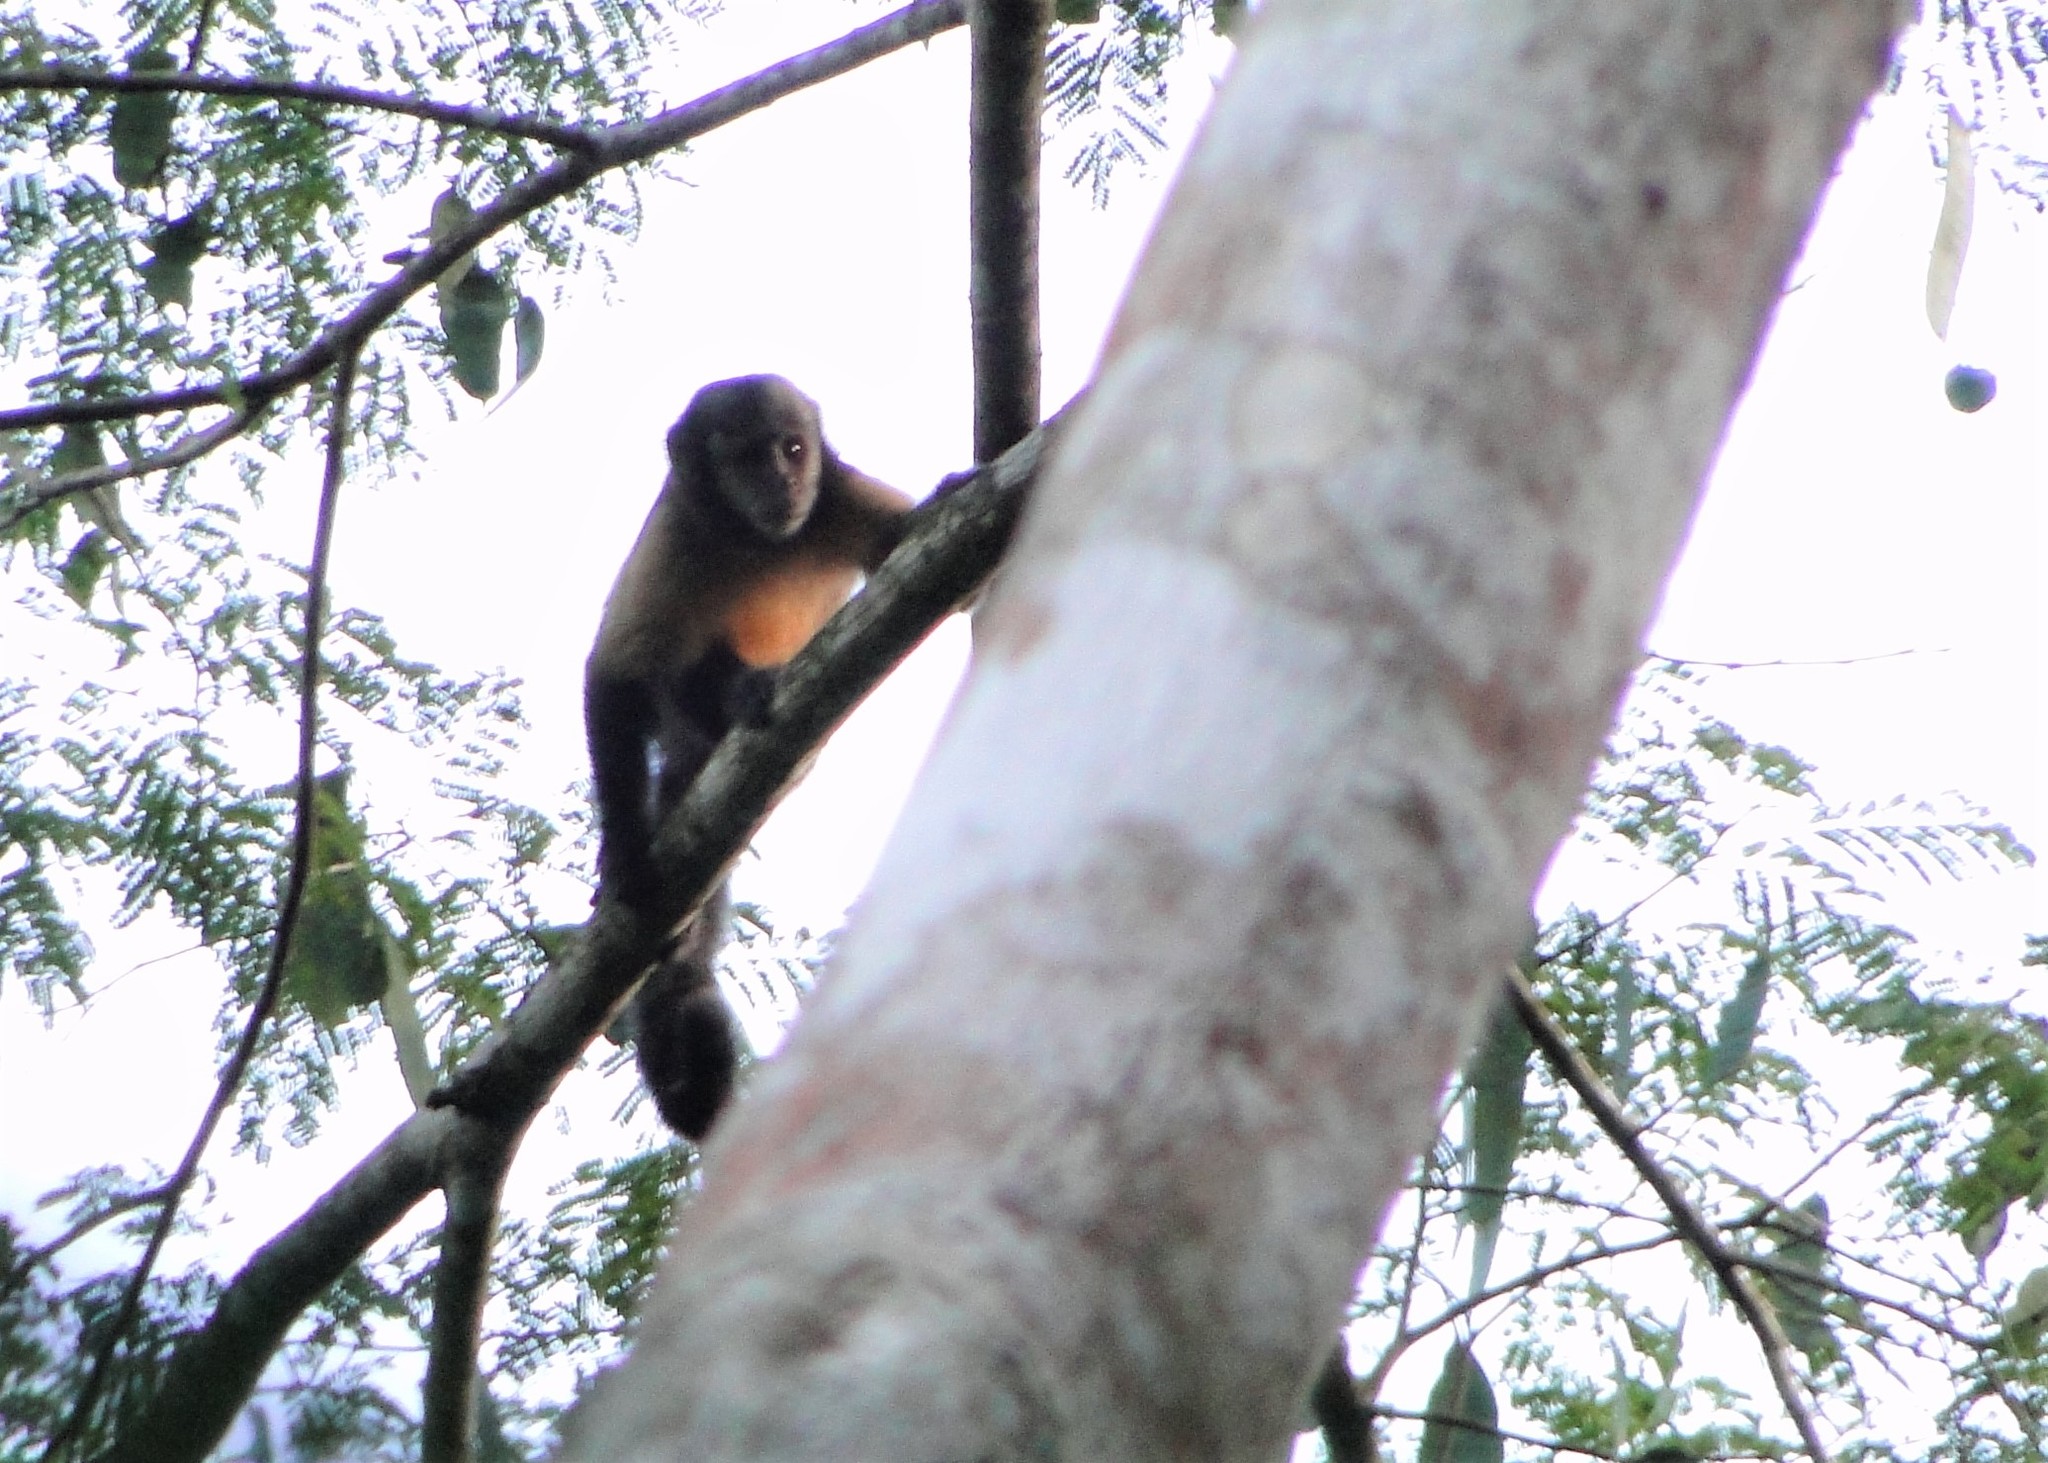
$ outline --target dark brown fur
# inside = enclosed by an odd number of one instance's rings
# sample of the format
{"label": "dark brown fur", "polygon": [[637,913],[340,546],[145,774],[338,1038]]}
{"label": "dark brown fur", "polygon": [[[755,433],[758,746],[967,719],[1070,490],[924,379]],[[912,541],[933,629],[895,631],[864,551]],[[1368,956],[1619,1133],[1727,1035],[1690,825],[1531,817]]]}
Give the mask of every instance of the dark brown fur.
{"label": "dark brown fur", "polygon": [[[649,841],[660,817],[676,804],[731,724],[761,720],[771,698],[774,669],[792,657],[895,545],[911,503],[902,493],[845,465],[823,439],[816,405],[779,376],[751,376],[713,383],[700,390],[668,435],[669,475],[609,596],[585,673],[585,711],[601,836],[600,873],[604,885],[629,905],[647,904],[656,888]],[[730,1093],[739,1039],[710,973],[730,916],[725,890],[718,891],[634,999],[632,1016],[642,1074],[670,1126],[694,1139],[702,1136]],[[650,750],[659,758],[659,778],[650,786]]]}

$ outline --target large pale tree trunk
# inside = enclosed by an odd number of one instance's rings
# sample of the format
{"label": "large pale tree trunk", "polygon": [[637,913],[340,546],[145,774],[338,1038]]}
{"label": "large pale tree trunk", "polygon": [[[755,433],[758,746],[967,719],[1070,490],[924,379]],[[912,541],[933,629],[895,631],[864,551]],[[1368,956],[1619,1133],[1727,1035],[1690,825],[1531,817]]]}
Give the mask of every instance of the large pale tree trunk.
{"label": "large pale tree trunk", "polygon": [[1882,70],[1897,12],[1881,0],[1379,0],[1270,0],[1121,312],[1094,396],[1067,434],[985,625],[979,660],[818,1001],[718,1140],[628,1361],[578,1418],[571,1455],[589,1459],[1273,1459],[1282,1455],[1364,1255],[1501,969],[1525,934],[1530,890],[1571,814],[1735,397],[1846,131]]}

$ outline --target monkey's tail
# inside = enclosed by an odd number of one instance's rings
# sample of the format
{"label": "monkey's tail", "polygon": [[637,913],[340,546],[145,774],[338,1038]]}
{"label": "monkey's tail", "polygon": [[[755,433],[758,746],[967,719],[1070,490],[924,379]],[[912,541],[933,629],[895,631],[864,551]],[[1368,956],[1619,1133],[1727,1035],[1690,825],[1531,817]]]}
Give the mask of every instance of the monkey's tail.
{"label": "monkey's tail", "polygon": [[731,920],[729,890],[723,885],[707,902],[664,961],[647,977],[631,1003],[631,1024],[640,1074],[661,1115],[671,1128],[694,1142],[703,1138],[730,1098],[737,1070],[740,1038],[735,1019],[714,978],[714,962],[727,937]]}

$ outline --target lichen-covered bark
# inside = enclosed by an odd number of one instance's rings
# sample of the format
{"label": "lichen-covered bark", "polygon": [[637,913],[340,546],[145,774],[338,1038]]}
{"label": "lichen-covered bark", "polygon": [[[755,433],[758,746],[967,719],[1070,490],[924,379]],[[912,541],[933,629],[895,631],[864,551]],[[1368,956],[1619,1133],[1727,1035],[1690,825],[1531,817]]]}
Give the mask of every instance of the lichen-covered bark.
{"label": "lichen-covered bark", "polygon": [[980,657],[835,967],[787,1051],[720,1133],[630,1360],[582,1413],[570,1451],[577,1459],[1271,1459],[1282,1455],[1363,1257],[1487,995],[1524,933],[1530,891],[1580,792],[1725,420],[1837,151],[1883,64],[1896,12],[1865,0],[1516,0],[1460,10],[1418,0],[1271,0],[1134,283],[1093,396],[1068,433],[983,627]]}

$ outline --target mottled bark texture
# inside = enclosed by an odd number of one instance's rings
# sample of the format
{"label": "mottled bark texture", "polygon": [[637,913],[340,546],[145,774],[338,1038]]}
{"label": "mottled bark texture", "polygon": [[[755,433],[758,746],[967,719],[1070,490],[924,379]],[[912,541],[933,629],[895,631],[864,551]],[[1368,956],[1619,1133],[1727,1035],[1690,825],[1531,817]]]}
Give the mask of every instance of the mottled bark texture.
{"label": "mottled bark texture", "polygon": [[1273,0],[1262,12],[1121,312],[1098,386],[1065,438],[984,624],[980,658],[825,986],[783,1056],[720,1133],[629,1360],[577,1419],[576,1459],[1269,1460],[1283,1456],[1360,1264],[1501,969],[1524,937],[1530,891],[1571,814],[1792,257],[1859,106],[1881,75],[1897,11],[1865,0],[1517,0],[1461,8],[1421,0]]}

